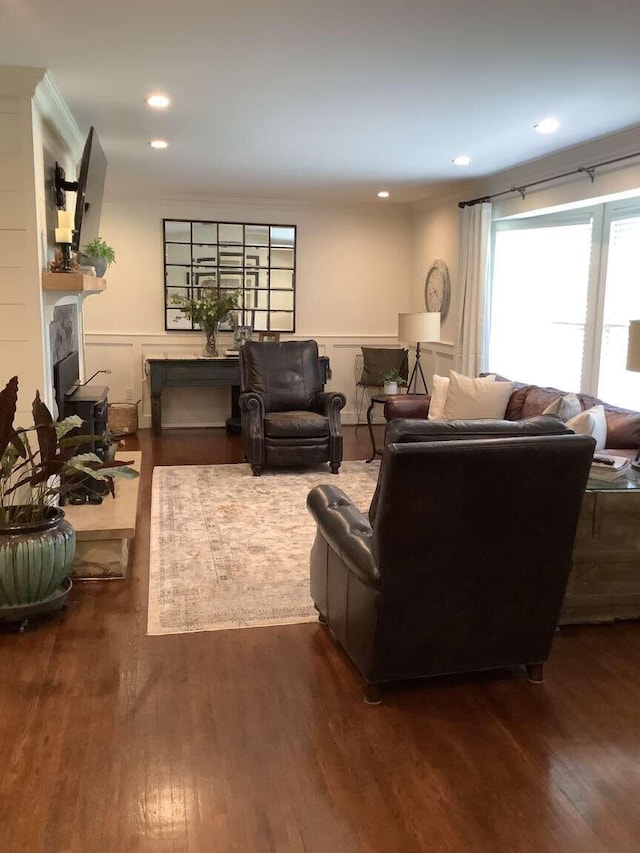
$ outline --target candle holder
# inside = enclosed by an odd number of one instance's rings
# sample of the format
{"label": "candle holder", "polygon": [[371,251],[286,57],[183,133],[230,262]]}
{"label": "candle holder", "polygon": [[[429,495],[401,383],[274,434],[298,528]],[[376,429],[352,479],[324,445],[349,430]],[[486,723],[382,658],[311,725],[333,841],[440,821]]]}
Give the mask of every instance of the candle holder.
{"label": "candle holder", "polygon": [[63,243],[59,244],[62,255],[62,263],[58,271],[65,273],[72,272],[73,268],[71,258],[71,247],[69,243]]}

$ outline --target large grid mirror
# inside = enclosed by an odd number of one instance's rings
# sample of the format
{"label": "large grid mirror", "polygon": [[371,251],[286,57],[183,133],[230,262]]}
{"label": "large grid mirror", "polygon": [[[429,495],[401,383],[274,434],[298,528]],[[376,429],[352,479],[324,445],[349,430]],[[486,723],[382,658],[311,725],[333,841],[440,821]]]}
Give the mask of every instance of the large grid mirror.
{"label": "large grid mirror", "polygon": [[165,219],[163,223],[165,276],[165,330],[188,330],[199,329],[171,302],[173,294],[196,296],[199,287],[217,287],[239,291],[240,295],[235,320],[238,325],[249,326],[255,331],[295,332],[295,292],[296,226]]}

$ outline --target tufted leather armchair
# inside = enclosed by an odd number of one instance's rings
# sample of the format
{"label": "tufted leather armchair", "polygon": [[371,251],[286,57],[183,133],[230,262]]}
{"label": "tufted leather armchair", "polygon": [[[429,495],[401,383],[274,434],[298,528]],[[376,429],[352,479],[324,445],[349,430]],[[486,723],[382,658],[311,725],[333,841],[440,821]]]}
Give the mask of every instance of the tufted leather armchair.
{"label": "tufted leather armchair", "polygon": [[240,350],[241,393],[239,398],[243,441],[246,455],[255,476],[259,476],[265,466],[306,466],[329,461],[332,474],[337,474],[342,460],[343,446],[340,412],[347,401],[343,393],[324,392],[319,365],[317,344],[314,340],[277,343],[248,341]]}
{"label": "tufted leather armchair", "polygon": [[[543,664],[548,656],[570,571],[574,537],[595,443],[591,436],[534,434],[535,426],[523,427],[518,437],[463,435],[442,440],[415,441],[416,435],[403,436],[400,421],[393,422],[394,441],[386,445],[381,466],[376,511],[367,516],[340,489],[322,484],[308,494],[307,505],[318,526],[311,554],[311,594],[320,616],[366,680],[366,701],[380,702],[379,683],[524,664],[531,680],[541,681]],[[539,426],[543,431],[554,428],[548,421]]]}

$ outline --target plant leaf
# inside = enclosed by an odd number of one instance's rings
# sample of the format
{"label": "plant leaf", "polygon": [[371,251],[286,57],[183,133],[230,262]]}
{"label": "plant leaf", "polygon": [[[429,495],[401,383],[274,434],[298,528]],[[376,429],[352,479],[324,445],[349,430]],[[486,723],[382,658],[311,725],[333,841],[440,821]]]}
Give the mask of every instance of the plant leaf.
{"label": "plant leaf", "polygon": [[53,426],[53,419],[47,407],[42,401],[37,390],[32,408],[34,421],[37,434],[42,464],[46,464],[49,460],[55,456],[57,445],[57,437],[55,428]]}
{"label": "plant leaf", "polygon": [[58,440],[59,440],[69,433],[72,429],[80,428],[84,422],[78,415],[72,415],[60,421],[55,422],[53,424]]}
{"label": "plant leaf", "polygon": [[5,387],[0,393],[0,457],[3,456],[8,444],[13,436],[15,432],[13,425],[17,405],[18,387],[18,379],[16,375],[9,380]]}

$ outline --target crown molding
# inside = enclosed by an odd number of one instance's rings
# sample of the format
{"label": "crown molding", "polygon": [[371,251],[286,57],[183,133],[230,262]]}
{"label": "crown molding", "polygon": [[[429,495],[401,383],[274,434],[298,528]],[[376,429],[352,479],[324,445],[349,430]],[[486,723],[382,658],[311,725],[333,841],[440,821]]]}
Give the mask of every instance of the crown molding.
{"label": "crown molding", "polygon": [[50,73],[46,71],[35,91],[33,98],[33,102],[40,115],[50,124],[69,150],[72,159],[78,161],[81,156],[84,143],[84,138],[72,114],[62,96]]}

